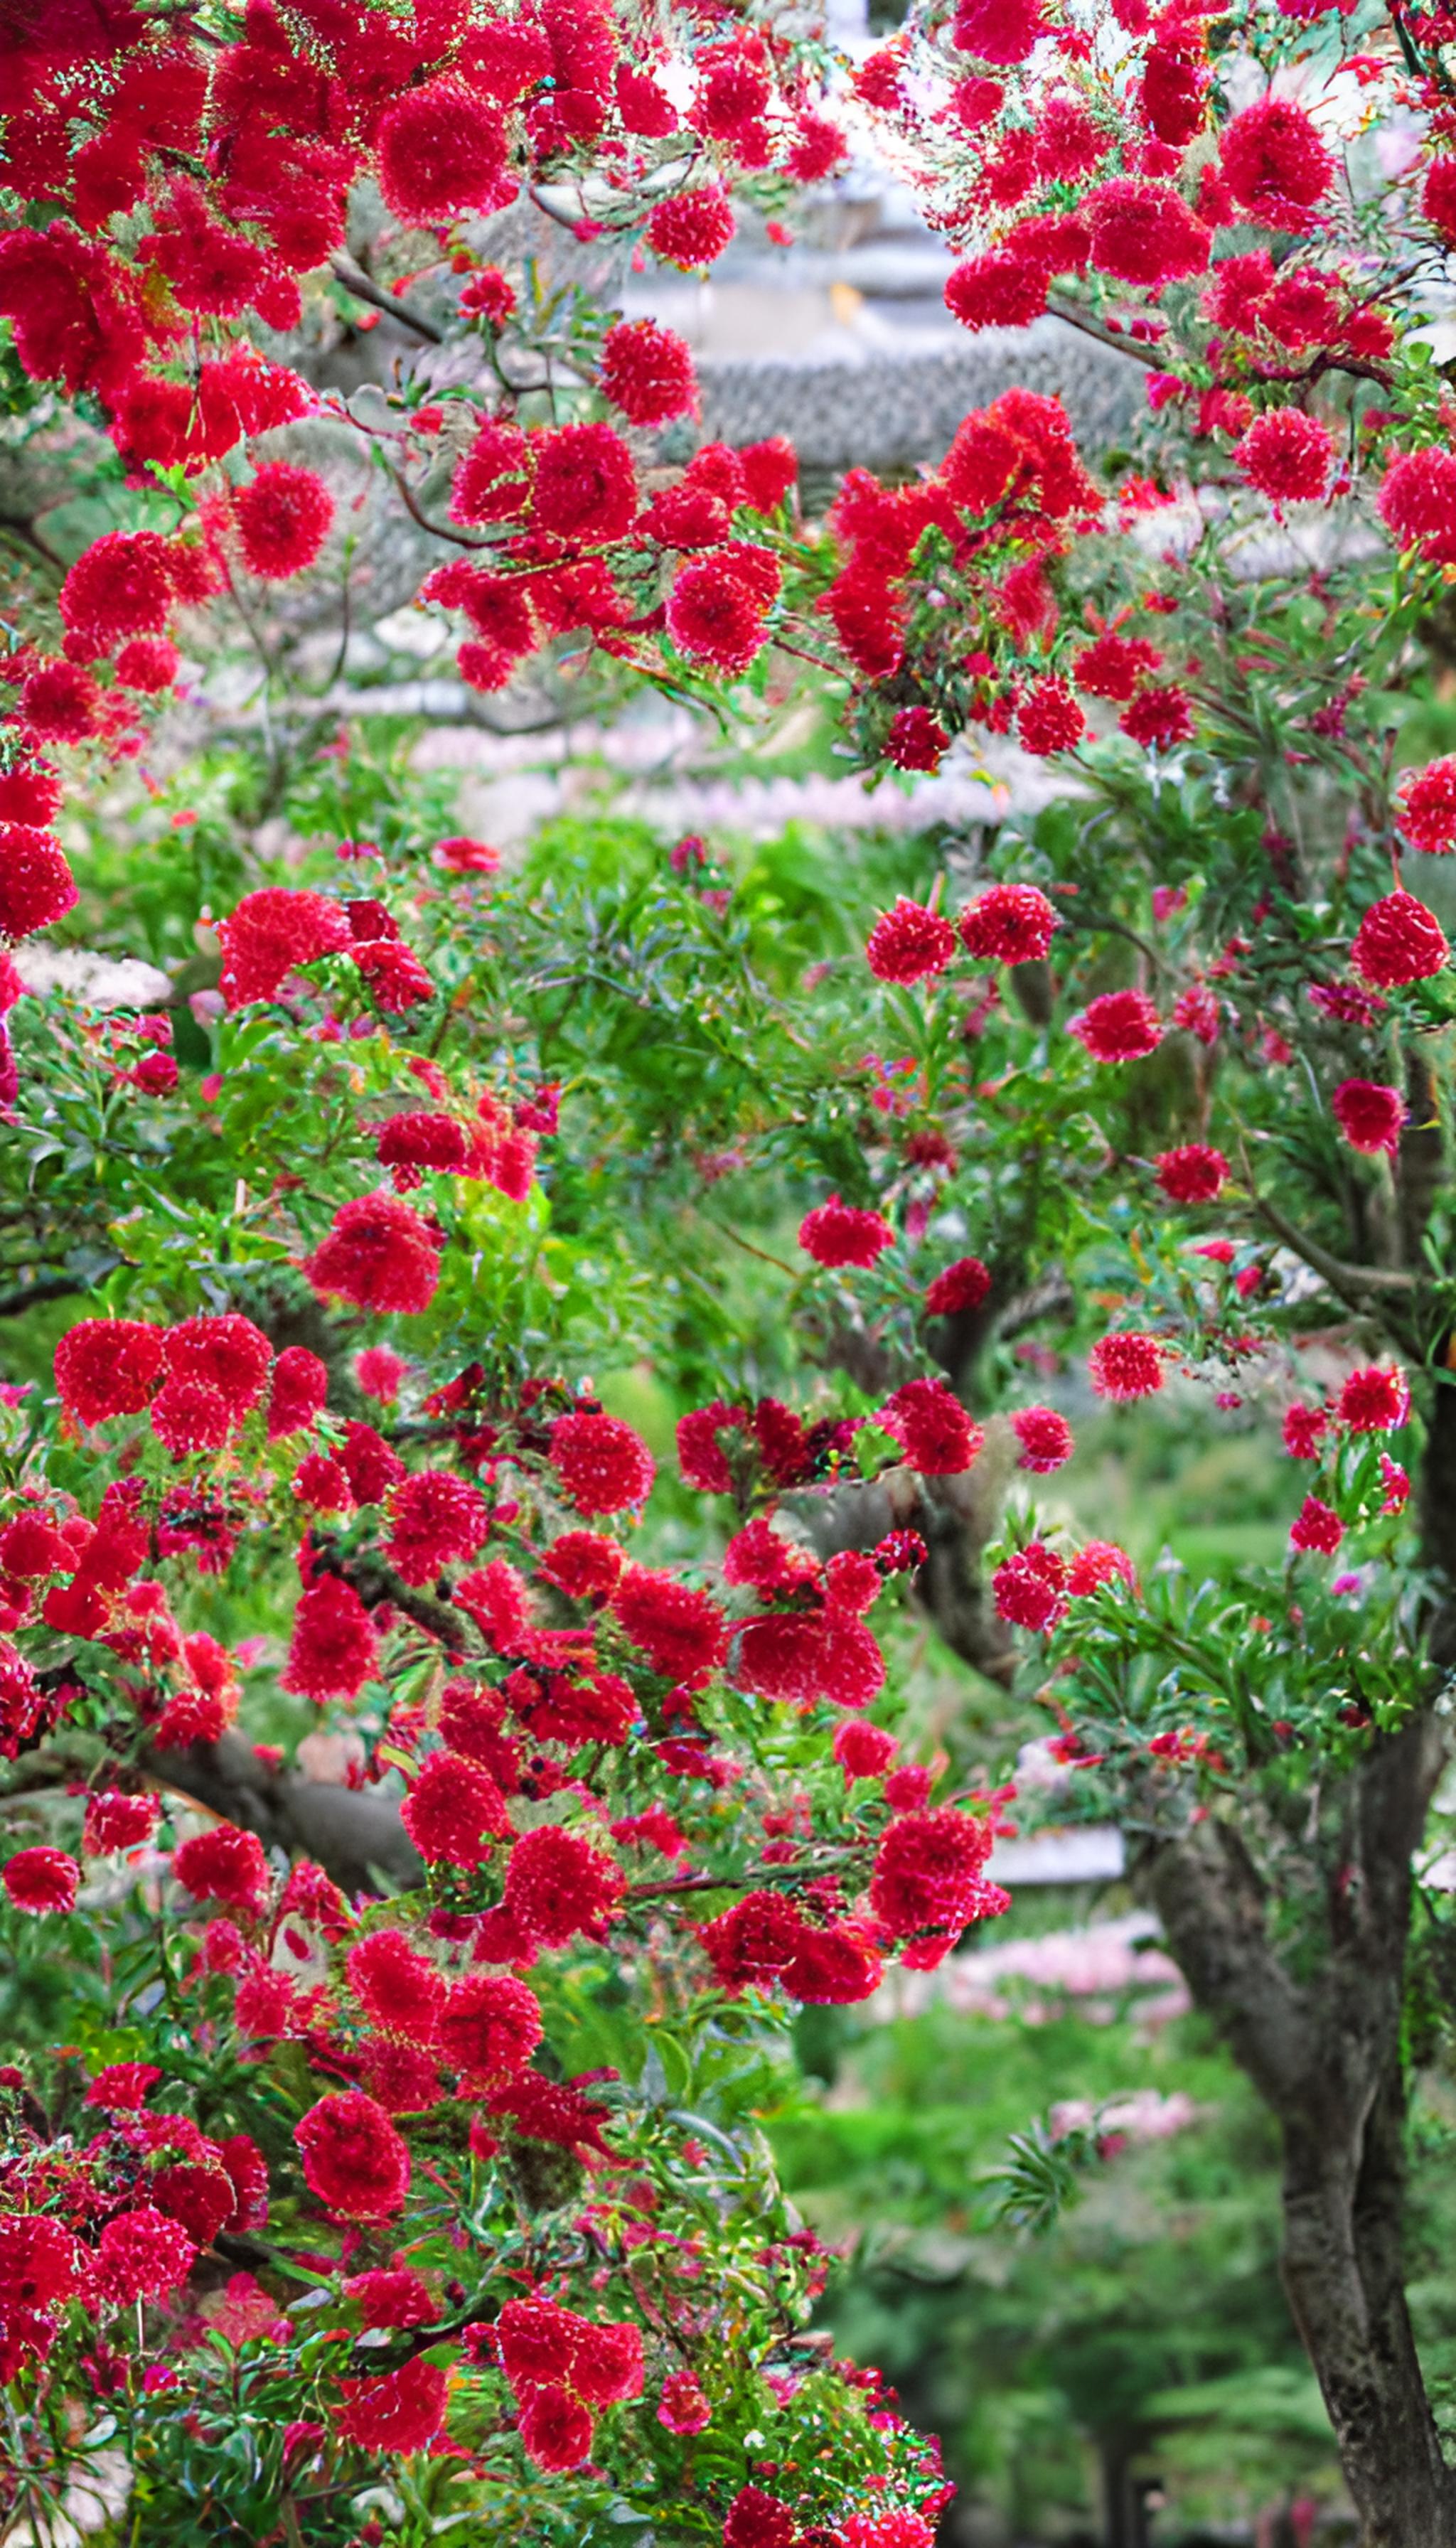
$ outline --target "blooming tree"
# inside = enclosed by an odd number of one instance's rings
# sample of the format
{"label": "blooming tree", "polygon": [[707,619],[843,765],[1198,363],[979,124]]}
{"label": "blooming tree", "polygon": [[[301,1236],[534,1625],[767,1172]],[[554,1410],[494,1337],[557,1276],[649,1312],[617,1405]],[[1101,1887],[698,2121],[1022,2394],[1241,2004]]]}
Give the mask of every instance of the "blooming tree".
{"label": "blooming tree", "polygon": [[[0,789],[0,932],[9,943],[127,904],[97,839],[122,781],[199,836],[188,912],[214,961],[183,1049],[169,1011],[44,1016],[9,956],[0,970],[12,1308],[68,1302],[46,1386],[6,1393],[0,1702],[14,1952],[75,1970],[64,2051],[0,2079],[0,2362],[23,2440],[6,2485],[29,2510],[98,2450],[121,2448],[143,2525],[198,2537],[420,2542],[468,2521],[573,2539],[605,2520],[749,2548],[923,2548],[944,2493],[931,2448],[804,2328],[823,2266],[776,2191],[753,2118],[772,2010],[867,1998],[890,1959],[928,1967],[1005,1899],[984,1874],[1000,1791],[904,1756],[884,1650],[913,1599],[963,1657],[1048,1705],[1073,1809],[1125,1811],[1171,1951],[1280,2121],[1287,2157],[1286,2278],[1371,2544],[1456,2538],[1456,2499],[1408,2320],[1401,2240],[1410,1982],[1438,2033],[1444,1929],[1410,1875],[1443,1756],[1455,1470],[1444,1076],[1453,1005],[1445,933],[1402,865],[1456,849],[1456,761],[1390,743],[1428,682],[1456,548],[1456,419],[1428,336],[1456,220],[1449,25],[1439,12],[991,0],[924,10],[854,67],[808,15],[592,7],[34,6],[7,37],[0,289],[17,445],[62,456],[91,509],[79,539],[17,523]],[[290,680],[310,608],[349,647],[370,572],[331,478],[341,448],[408,544],[412,592],[479,693],[527,678],[659,687],[748,718],[806,681],[866,770],[930,771],[961,733],[1005,734],[1065,770],[1065,797],[816,960],[694,841],[648,879],[518,878],[346,739],[318,777],[319,714]],[[1145,371],[1149,417],[1135,454],[1080,453],[1059,402],[1015,389],[963,420],[940,466],[902,487],[852,470],[822,525],[804,522],[786,443],[663,457],[698,391],[682,341],[489,246],[512,205],[589,246],[702,270],[733,235],[735,197],[776,217],[871,132],[949,242],[947,306],[969,331],[1055,313]],[[1284,1391],[1284,1445],[1310,1478],[1283,1572],[1203,1585],[1070,1534],[1046,1487],[1074,1450],[1066,1410],[1027,1395],[1060,1335],[1108,1405]],[[150,774],[184,666],[252,656],[273,759],[249,836]],[[621,1325],[679,1371],[678,1540],[643,1521],[657,1463],[585,1376],[619,1340],[602,1302],[637,1242]],[[795,1261],[769,1254],[785,1386],[682,1195],[732,1177],[798,1229]],[[394,311],[416,349],[362,395],[318,382],[311,319]],[[256,817],[284,802],[318,845],[307,871],[269,866]],[[1295,1394],[1300,1352],[1333,1334],[1338,1383]],[[1409,1524],[1405,1431],[1424,1446],[1421,1520]]]}

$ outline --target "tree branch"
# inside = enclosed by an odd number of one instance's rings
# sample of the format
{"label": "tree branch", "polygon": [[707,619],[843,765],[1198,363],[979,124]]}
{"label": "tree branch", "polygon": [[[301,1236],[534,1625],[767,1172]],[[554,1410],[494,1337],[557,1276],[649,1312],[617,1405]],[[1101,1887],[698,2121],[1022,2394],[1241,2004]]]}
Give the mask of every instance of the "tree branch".
{"label": "tree branch", "polygon": [[338,253],[330,257],[330,272],[356,298],[397,319],[428,342],[438,345],[446,341],[443,329],[404,301],[383,290]]}

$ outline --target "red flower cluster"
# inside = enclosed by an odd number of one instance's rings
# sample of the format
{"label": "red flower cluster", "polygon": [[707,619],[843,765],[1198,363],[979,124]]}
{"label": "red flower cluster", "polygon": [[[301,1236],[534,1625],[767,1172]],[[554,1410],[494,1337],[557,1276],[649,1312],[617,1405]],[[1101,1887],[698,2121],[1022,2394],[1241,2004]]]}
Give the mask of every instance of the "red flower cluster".
{"label": "red flower cluster", "polygon": [[1035,1406],[1013,1410],[1010,1420],[1020,1446],[1019,1468],[1037,1474],[1051,1474],[1071,1457],[1075,1445],[1070,1425],[1058,1411],[1048,1407]]}
{"label": "red flower cluster", "polygon": [[642,2330],[631,2321],[592,2321],[546,2300],[510,2299],[503,2306],[494,2330],[496,2351],[519,2406],[519,2430],[526,2453],[541,2469],[558,2474],[580,2466],[591,2453],[597,2411],[641,2396],[644,2375]]}
{"label": "red flower cluster", "polygon": [[1171,1201],[1185,1204],[1215,1201],[1231,1172],[1228,1160],[1220,1150],[1203,1143],[1191,1143],[1159,1154],[1154,1163],[1158,1186]]}
{"label": "red flower cluster", "polygon": [[976,1257],[968,1256],[955,1261],[932,1280],[925,1291],[925,1310],[931,1316],[954,1316],[974,1312],[984,1304],[991,1291],[992,1279],[989,1269]]}
{"label": "red flower cluster", "polygon": [[1045,957],[1049,952],[1052,936],[1059,923],[1053,907],[1040,889],[1029,885],[993,884],[959,912],[958,925],[962,943],[970,956],[1015,964]]}
{"label": "red flower cluster", "polygon": [[1156,1393],[1163,1387],[1165,1347],[1158,1337],[1134,1331],[1126,1331],[1106,1336],[1093,1346],[1088,1356],[1088,1370],[1095,1392],[1104,1397],[1124,1403]]}
{"label": "red flower cluster", "polygon": [[878,1410],[876,1420],[901,1443],[907,1465],[925,1475],[940,1476],[959,1474],[969,1468],[984,1443],[984,1432],[967,1414],[949,1387],[942,1380],[918,1379],[903,1384]]}
{"label": "red flower cluster", "polygon": [[1117,1063],[1143,1056],[1156,1048],[1164,1032],[1154,1002],[1145,994],[1132,989],[1099,995],[1069,1023],[1068,1031],[1082,1043],[1093,1059],[1101,1063]]}
{"label": "red flower cluster", "polygon": [[1456,757],[1447,756],[1434,761],[1418,772],[1406,774],[1398,789],[1399,822],[1407,838],[1415,849],[1433,855],[1447,855],[1456,849]]}
{"label": "red flower cluster", "polygon": [[586,1410],[561,1416],[551,1426],[549,1455],[567,1498],[577,1510],[590,1515],[612,1514],[642,1503],[652,1490],[656,1466],[645,1444],[627,1423],[598,1411]]}
{"label": "red flower cluster", "polygon": [[1449,960],[1450,949],[1435,916],[1413,896],[1400,889],[1371,905],[1364,913],[1351,946],[1351,964],[1362,980],[1377,991],[1427,978],[1441,971]]}
{"label": "red flower cluster", "polygon": [[805,1216],[798,1232],[799,1243],[818,1264],[827,1268],[872,1267],[882,1250],[893,1243],[894,1233],[882,1217],[873,1211],[845,1205],[836,1193]]}
{"label": "red flower cluster", "polygon": [[1355,1149],[1369,1155],[1397,1152],[1407,1117],[1406,1102],[1399,1088],[1352,1078],[1342,1082],[1331,1092],[1330,1108],[1343,1138]]}
{"label": "red flower cluster", "polygon": [[329,1231],[303,1265],[310,1282],[320,1298],[338,1298],[367,1311],[418,1313],[429,1306],[439,1280],[439,1248],[431,1226],[390,1192],[382,1192],[348,1201],[338,1208]]}
{"label": "red flower cluster", "polygon": [[358,2090],[323,2096],[303,2117],[295,2129],[306,2183],[329,2211],[351,2221],[377,2222],[389,2219],[403,2208],[410,2180],[409,2147],[380,2104]]}
{"label": "red flower cluster", "polygon": [[952,1946],[971,1922],[1008,1908],[1008,1896],[982,1873],[991,1846],[991,1824],[949,1807],[901,1814],[891,1822],[880,1843],[873,1866],[869,1900],[874,1916],[898,1939],[940,1934]]}
{"label": "red flower cluster", "polygon": [[635,321],[620,321],[608,329],[603,339],[597,378],[600,391],[635,426],[658,426],[680,415],[695,415],[698,410],[697,388],[690,351],[681,338],[646,318]]}
{"label": "red flower cluster", "polygon": [[902,895],[891,909],[878,917],[866,941],[865,954],[869,969],[879,980],[894,983],[910,983],[943,971],[956,955],[956,932],[949,920]]}

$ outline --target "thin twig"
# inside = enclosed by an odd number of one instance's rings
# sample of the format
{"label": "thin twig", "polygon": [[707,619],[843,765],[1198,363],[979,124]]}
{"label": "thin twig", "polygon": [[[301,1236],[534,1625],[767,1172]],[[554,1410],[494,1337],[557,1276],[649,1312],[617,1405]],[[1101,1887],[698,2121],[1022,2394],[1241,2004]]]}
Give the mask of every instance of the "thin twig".
{"label": "thin twig", "polygon": [[330,272],[352,295],[379,310],[382,314],[395,318],[427,341],[439,345],[445,341],[444,331],[432,320],[413,309],[406,302],[383,290],[336,253],[330,260]]}

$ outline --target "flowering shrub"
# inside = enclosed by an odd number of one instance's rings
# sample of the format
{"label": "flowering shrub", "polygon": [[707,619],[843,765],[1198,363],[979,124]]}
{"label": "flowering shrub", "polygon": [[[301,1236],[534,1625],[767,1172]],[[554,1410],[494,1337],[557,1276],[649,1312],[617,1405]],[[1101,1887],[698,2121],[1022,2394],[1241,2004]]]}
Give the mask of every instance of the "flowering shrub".
{"label": "flowering shrub", "polygon": [[[77,1977],[57,2048],[0,2074],[0,2364],[40,2487],[119,2434],[142,2524],[176,2536],[424,2541],[446,2524],[563,2537],[654,2516],[734,2548],[927,2548],[942,2480],[875,2381],[803,2337],[825,2260],[774,2187],[753,2117],[784,2013],[868,1999],[892,1963],[930,1971],[1006,1899],[985,1871],[1003,1788],[901,1728],[900,1620],[915,1601],[968,1664],[1053,1720],[1072,1814],[1123,1807],[1173,1954],[1281,2123],[1298,2222],[1289,2286],[1371,2535],[1441,2537],[1452,2497],[1393,2280],[1412,1857],[1437,1780],[1450,1655],[1453,1310],[1444,1057],[1455,1006],[1440,893],[1456,799],[1431,659],[1456,559],[1456,415],[1423,336],[1456,219],[1445,22],[1294,9],[1227,24],[1053,0],[971,0],[920,14],[854,67],[801,23],[440,1],[410,14],[308,5],[233,15],[31,12],[6,54],[0,295],[18,443],[89,453],[71,553],[30,544],[0,660],[0,934],[11,949],[57,925],[166,959],[169,1007],[42,1005],[0,957],[0,1107],[15,1198],[12,1315],[64,1304],[38,1372],[2,1392],[0,1739],[11,1952]],[[932,772],[966,733],[1067,768],[1068,793],[960,863],[913,853],[824,884],[685,839],[665,863],[628,828],[549,843],[510,877],[424,776],[288,687],[297,631],[368,593],[348,481],[360,464],[468,689],[591,677],[754,714],[800,680],[865,771]],[[1016,388],[963,418],[937,466],[899,487],[855,468],[810,525],[785,443],[682,445],[700,405],[689,350],[667,329],[488,261],[490,219],[513,204],[689,274],[872,133],[948,243],[947,307],[969,331],[1056,313],[1146,374],[1136,452],[1080,452],[1059,401]],[[1284,1566],[1206,1585],[1071,1528],[1055,1491],[1082,1410],[1124,1427],[1190,1398],[1222,1416],[1273,1399],[1297,1473]],[[167,776],[168,716],[244,629],[266,690],[267,728]],[[357,401],[320,387],[308,331],[384,308],[423,346]],[[669,1377],[676,1423],[652,1429],[612,1386],[636,1354]],[[348,250],[383,204],[386,290]],[[1415,1529],[1406,1434],[1429,1481]]]}

